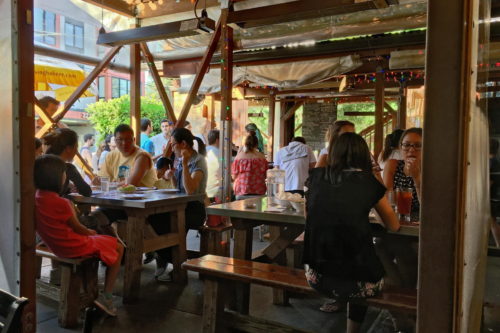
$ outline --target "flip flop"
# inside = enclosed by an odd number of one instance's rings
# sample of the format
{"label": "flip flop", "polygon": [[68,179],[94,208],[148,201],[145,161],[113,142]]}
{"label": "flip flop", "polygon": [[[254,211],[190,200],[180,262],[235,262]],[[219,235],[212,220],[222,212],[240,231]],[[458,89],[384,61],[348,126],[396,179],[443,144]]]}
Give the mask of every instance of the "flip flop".
{"label": "flip flop", "polygon": [[345,304],[342,304],[338,302],[335,300],[331,301],[327,301],[319,308],[321,312],[331,313],[340,312],[344,310],[345,308]]}

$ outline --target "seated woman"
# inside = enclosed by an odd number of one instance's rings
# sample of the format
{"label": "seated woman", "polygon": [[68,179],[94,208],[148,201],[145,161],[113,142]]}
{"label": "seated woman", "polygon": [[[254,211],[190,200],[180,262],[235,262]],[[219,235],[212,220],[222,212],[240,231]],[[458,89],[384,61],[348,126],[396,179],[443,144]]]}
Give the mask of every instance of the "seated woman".
{"label": "seated woman", "polygon": [[404,131],[401,137],[400,145],[402,156],[402,160],[388,160],[385,167],[384,174],[384,184],[389,191],[404,188],[412,188],[412,207],[411,212],[412,216],[412,220],[418,220],[418,216],[420,208],[419,200],[421,187],[421,159],[422,139],[423,133],[421,128],[411,128]]}
{"label": "seated woman", "polygon": [[326,162],[328,157],[329,148],[331,145],[341,134],[349,132],[355,133],[355,124],[349,121],[345,120],[336,120],[334,123],[329,125],[326,133],[325,138],[328,143],[328,146],[322,149],[319,154],[317,163],[315,167],[322,167],[326,166]]}
{"label": "seated woman", "polygon": [[[180,193],[192,195],[195,194],[206,194],[207,174],[207,168],[205,156],[206,152],[205,145],[201,139],[193,136],[191,132],[185,128],[177,128],[172,132],[171,141],[172,148],[176,156],[182,159],[175,170],[171,169],[166,171],[166,177],[172,177],[173,183]],[[206,195],[204,199],[188,202],[185,211],[185,228],[186,232],[190,229],[198,229],[202,226],[206,219],[205,203]],[[171,248],[158,250],[157,269],[155,275],[158,281],[171,281],[171,276],[167,269],[168,263],[172,261]],[[149,222],[152,226],[157,234],[164,234],[170,232],[170,223],[166,222],[170,217],[169,213],[159,214],[150,217]],[[193,148],[195,139],[198,144],[198,152]]]}
{"label": "seated woman", "polygon": [[[384,181],[385,185],[389,191],[404,188],[412,188],[411,221],[418,221],[420,206],[419,200],[421,185],[421,166],[422,132],[422,128],[411,128],[404,131],[401,137],[400,145],[402,156],[402,160],[389,160],[384,171]],[[410,240],[392,235],[388,234],[376,239],[376,248],[378,256],[382,261],[387,274],[387,279],[391,284],[408,288],[415,288],[418,276],[418,243]]]}
{"label": "seated woman", "polygon": [[87,228],[79,222],[73,206],[70,201],[59,196],[66,180],[66,173],[67,165],[60,157],[47,154],[37,158],[34,167],[34,180],[37,191],[35,200],[36,210],[36,228],[40,237],[56,256],[67,258],[73,258],[87,256],[97,257],[107,265],[104,291],[95,302],[97,306],[112,316],[116,316],[116,310],[113,304],[112,292],[120,267],[124,247],[113,237],[102,235],[96,235],[95,231]]}
{"label": "seated woman", "polygon": [[248,197],[264,195],[266,192],[266,186],[265,182],[266,176],[266,171],[268,167],[268,163],[264,155],[257,148],[259,142],[255,132],[250,131],[250,135],[247,136],[245,140],[245,145],[242,151],[239,152],[232,163],[232,176],[234,180],[234,191],[237,201]]}
{"label": "seated woman", "polygon": [[92,192],[90,185],[86,183],[77,169],[72,163],[78,149],[78,134],[69,128],[59,128],[45,135],[42,139],[46,149],[45,153],[60,156],[66,163],[66,176],[61,195],[66,197],[71,191],[71,187],[74,186],[79,194],[86,196],[90,196]]}
{"label": "seated woman", "polygon": [[396,129],[392,133],[387,135],[384,142],[384,148],[380,153],[378,159],[378,163],[382,171],[384,170],[386,165],[387,161],[392,160],[401,160],[400,144],[400,140],[404,130]]}
{"label": "seated woman", "polygon": [[[304,245],[304,260],[307,280],[313,288],[342,304],[346,303],[352,298],[363,298],[374,296],[382,289],[384,272],[382,265],[376,255],[373,244],[368,212],[374,207],[381,217],[386,227],[393,231],[399,230],[399,223],[385,195],[386,188],[374,177],[368,146],[362,137],[354,133],[345,133],[331,143],[331,154],[329,154],[326,167],[312,169],[306,186],[310,189],[306,192],[306,208],[307,212]],[[349,305],[348,332],[357,332],[365,316],[366,308],[362,306]]]}

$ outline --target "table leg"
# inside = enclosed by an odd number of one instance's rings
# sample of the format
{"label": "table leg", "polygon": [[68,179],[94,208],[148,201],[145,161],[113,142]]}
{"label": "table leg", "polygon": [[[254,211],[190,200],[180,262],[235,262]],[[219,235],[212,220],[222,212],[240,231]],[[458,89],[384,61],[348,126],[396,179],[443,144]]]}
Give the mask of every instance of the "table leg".
{"label": "table leg", "polygon": [[[288,294],[285,290],[277,288],[273,288],[273,304],[278,305],[289,305],[289,298]],[[271,244],[279,238],[283,231],[285,227],[275,226],[269,226],[270,236],[270,240]],[[286,260],[284,256],[284,252],[282,252],[274,258],[273,262],[281,265],[285,265]]]}
{"label": "table leg", "polygon": [[177,283],[186,284],[187,282],[187,271],[181,268],[182,263],[187,260],[186,238],[185,221],[185,204],[177,209],[176,213],[171,214],[171,232],[178,233],[179,237],[179,245],[172,247],[172,259],[174,268],[173,273],[173,281]]}
{"label": "table leg", "polygon": [[123,298],[123,303],[129,303],[133,302],[139,298],[140,290],[140,276],[142,268],[143,241],[145,220],[147,215],[138,211],[132,210],[127,210],[128,219],[125,228],[125,242],[127,246],[125,253],[125,270],[124,275]]}
{"label": "table leg", "polygon": [[[238,259],[251,260],[252,251],[253,229],[253,224],[246,223],[236,218],[232,218],[232,222],[234,229],[234,242],[233,257]],[[229,308],[237,311],[243,314],[249,314],[250,284],[244,283],[234,283],[235,289],[235,296],[236,296],[228,306]]]}

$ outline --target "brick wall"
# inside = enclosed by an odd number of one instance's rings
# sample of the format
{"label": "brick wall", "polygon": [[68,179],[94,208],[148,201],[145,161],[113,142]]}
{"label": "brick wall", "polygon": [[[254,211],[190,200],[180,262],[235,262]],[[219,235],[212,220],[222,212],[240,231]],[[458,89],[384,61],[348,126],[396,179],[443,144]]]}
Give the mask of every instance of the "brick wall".
{"label": "brick wall", "polygon": [[333,123],[337,118],[337,106],[333,103],[306,103],[303,108],[303,122],[302,133],[308,145],[314,150],[320,150],[325,147],[324,140],[325,134],[329,124]]}

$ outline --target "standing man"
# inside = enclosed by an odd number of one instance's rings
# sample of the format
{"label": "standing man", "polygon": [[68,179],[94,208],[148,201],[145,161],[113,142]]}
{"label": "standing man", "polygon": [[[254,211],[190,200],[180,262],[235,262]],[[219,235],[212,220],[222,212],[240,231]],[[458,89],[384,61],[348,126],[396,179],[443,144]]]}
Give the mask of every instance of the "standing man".
{"label": "standing man", "polygon": [[92,164],[92,154],[90,150],[93,145],[94,147],[95,141],[94,134],[90,133],[84,135],[84,144],[80,149],[80,153],[90,167]]}
{"label": "standing man", "polygon": [[208,176],[206,189],[207,195],[211,202],[215,202],[216,198],[220,198],[221,177],[220,156],[220,151],[219,147],[220,139],[220,130],[211,130],[208,134],[208,142],[209,144],[206,149],[207,153],[206,159],[207,161],[207,176]]}
{"label": "standing man", "polygon": [[285,170],[285,192],[298,193],[304,196],[304,186],[308,176],[309,169],[314,167],[316,163],[316,159],[310,147],[306,145],[306,140],[302,137],[294,137],[288,146],[281,148],[277,153],[274,165],[280,169]]}
{"label": "standing man", "polygon": [[149,135],[152,133],[153,129],[151,121],[147,118],[142,118],[141,121],[141,136],[140,138],[141,144],[140,148],[144,150],[150,154],[152,156],[154,156],[155,152],[154,146],[153,142],[149,139]]}
{"label": "standing man", "polygon": [[165,148],[169,142],[172,130],[174,123],[164,118],[161,122],[161,133],[154,136],[150,139],[154,146],[154,158],[155,160],[162,156]]}
{"label": "standing man", "polygon": [[[50,116],[52,117],[58,109],[60,104],[60,102],[54,98],[49,96],[45,96],[40,99],[39,100],[39,104],[42,109]],[[44,125],[44,123],[42,119],[38,118],[36,122],[36,131],[40,130]]]}

